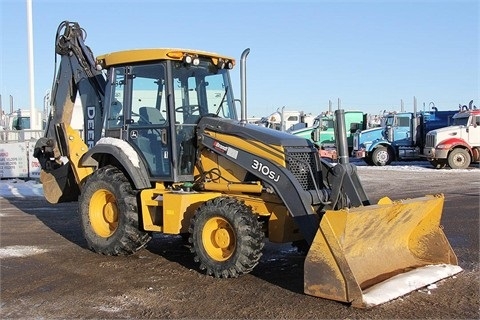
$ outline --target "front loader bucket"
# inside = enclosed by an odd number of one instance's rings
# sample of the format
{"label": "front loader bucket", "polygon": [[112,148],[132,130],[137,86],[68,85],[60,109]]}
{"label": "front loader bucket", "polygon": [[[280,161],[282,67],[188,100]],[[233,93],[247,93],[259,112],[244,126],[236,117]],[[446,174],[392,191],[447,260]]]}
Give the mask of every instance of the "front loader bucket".
{"label": "front loader bucket", "polygon": [[306,258],[304,269],[304,290],[306,294],[349,303],[353,306],[362,308],[371,307],[388,301],[462,271],[457,264],[457,259],[440,225],[444,199],[443,194],[393,202],[387,198],[380,199],[379,204],[336,211],[327,211],[322,218],[319,228]]}

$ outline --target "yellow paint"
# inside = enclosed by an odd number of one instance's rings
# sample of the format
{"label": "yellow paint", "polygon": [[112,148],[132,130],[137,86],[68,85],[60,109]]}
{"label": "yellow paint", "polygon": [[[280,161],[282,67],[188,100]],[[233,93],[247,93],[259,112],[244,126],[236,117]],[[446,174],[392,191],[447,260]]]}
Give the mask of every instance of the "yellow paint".
{"label": "yellow paint", "polygon": [[267,159],[281,166],[286,167],[286,162],[284,150],[283,146],[277,145],[271,145],[265,144],[256,140],[250,140],[239,137],[232,135],[213,132],[207,129],[206,133],[216,140],[230,145],[234,148],[240,149],[256,155],[260,159]]}
{"label": "yellow paint", "polygon": [[319,229],[305,261],[305,293],[316,296],[352,303],[356,306],[363,306],[362,290],[388,279],[396,275],[421,266],[440,264],[458,264],[457,259],[440,225],[444,199],[443,194],[393,202],[381,199],[380,204],[337,211],[327,211],[321,221]]}
{"label": "yellow paint", "polygon": [[222,193],[214,192],[197,192],[193,193],[175,192],[159,188],[160,189],[150,189],[142,190],[141,195],[142,220],[143,220],[144,229],[148,231],[153,231],[162,232],[168,234],[178,234],[187,232],[190,224],[190,220],[193,216],[195,210],[203,203],[213,198],[220,196]]}
{"label": "yellow paint", "polygon": [[182,60],[185,54],[210,58],[214,63],[218,62],[218,59],[226,60],[235,65],[235,59],[215,53],[198,50],[169,48],[153,48],[151,49],[137,49],[114,52],[101,55],[96,58],[98,64],[99,64],[104,68],[115,65],[120,65],[150,61],[161,60]]}
{"label": "yellow paint", "polygon": [[65,127],[66,133],[67,138],[68,136],[68,150],[69,148],[68,157],[70,162],[74,173],[77,184],[81,184],[85,178],[93,173],[93,167],[80,167],[80,161],[81,157],[89,150],[87,146],[82,139],[79,132],[69,126]]}

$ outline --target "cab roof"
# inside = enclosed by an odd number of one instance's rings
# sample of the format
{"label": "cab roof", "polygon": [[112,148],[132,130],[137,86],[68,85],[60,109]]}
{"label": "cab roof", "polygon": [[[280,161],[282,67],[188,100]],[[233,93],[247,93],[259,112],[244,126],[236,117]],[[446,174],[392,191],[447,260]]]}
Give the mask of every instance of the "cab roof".
{"label": "cab roof", "polygon": [[459,112],[454,115],[453,118],[458,118],[469,117],[471,115],[476,115],[474,116],[480,115],[480,110],[478,109],[468,109]]}
{"label": "cab roof", "polygon": [[220,55],[216,53],[190,49],[168,48],[152,48],[150,49],[137,49],[113,52],[101,55],[97,57],[97,63],[101,65],[104,68],[115,65],[121,65],[140,62],[160,60],[173,60],[182,61],[186,56],[195,57],[204,57],[211,58],[214,64],[217,65],[220,60],[226,62],[232,62],[232,68],[235,64],[235,59],[227,56]]}

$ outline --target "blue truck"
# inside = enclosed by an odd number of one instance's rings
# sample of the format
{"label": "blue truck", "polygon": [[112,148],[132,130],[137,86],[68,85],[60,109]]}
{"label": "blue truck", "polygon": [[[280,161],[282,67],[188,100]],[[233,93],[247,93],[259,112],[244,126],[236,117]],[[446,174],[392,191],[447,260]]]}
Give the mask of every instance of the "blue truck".
{"label": "blue truck", "polygon": [[426,135],[429,131],[448,126],[452,123],[451,118],[459,110],[449,111],[438,111],[435,107],[432,111],[412,112],[393,112],[388,114],[385,119],[384,126],[360,131],[355,133],[353,139],[353,147],[352,156],[362,159],[369,165],[376,166],[382,166],[389,165],[392,161],[407,160],[414,160],[423,159],[421,156],[424,148]]}

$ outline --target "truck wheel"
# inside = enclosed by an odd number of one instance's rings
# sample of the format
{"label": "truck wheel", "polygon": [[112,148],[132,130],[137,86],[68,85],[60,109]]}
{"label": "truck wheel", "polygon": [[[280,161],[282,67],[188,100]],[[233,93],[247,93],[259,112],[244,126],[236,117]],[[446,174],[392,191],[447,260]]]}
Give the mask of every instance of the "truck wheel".
{"label": "truck wheel", "polygon": [[469,167],[471,160],[470,154],[469,154],[467,150],[459,148],[456,148],[452,150],[448,156],[448,165],[453,169],[464,169]]}
{"label": "truck wheel", "polygon": [[371,157],[371,155],[366,155],[363,159],[364,161],[367,165],[372,166],[374,165],[373,161]]}
{"label": "truck wheel", "polygon": [[137,205],[136,191],[133,190],[130,183],[121,170],[111,166],[106,166],[95,171],[92,176],[88,179],[83,187],[79,200],[79,209],[81,224],[89,249],[102,254],[109,255],[126,255],[134,253],[144,246],[151,238],[150,234],[139,229],[139,217]]}
{"label": "truck wheel", "polygon": [[191,225],[189,231],[191,235],[192,251],[195,255],[195,261],[200,263],[200,270],[206,270],[207,274],[219,278],[237,277],[250,272],[258,263],[262,254],[264,233],[262,229],[262,225],[252,211],[250,207],[235,199],[226,197],[218,197],[206,202],[196,210],[195,214],[191,221]]}
{"label": "truck wheel", "polygon": [[393,155],[389,148],[381,146],[379,146],[373,151],[372,156],[372,161],[374,165],[378,166],[382,166],[389,165],[393,160]]}
{"label": "truck wheel", "polygon": [[446,167],[447,163],[447,161],[443,159],[434,159],[436,160],[431,160],[429,161],[432,166],[436,169],[442,169]]}

